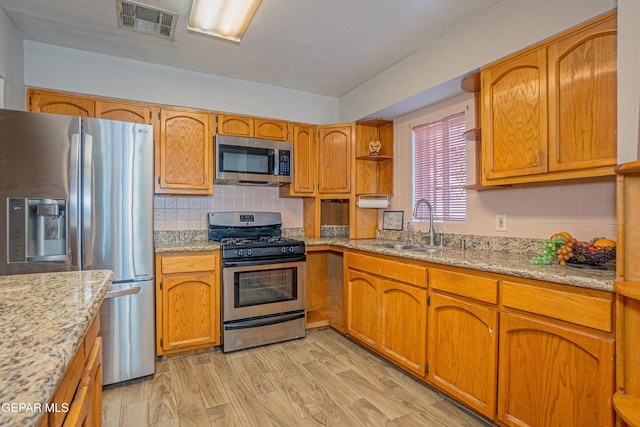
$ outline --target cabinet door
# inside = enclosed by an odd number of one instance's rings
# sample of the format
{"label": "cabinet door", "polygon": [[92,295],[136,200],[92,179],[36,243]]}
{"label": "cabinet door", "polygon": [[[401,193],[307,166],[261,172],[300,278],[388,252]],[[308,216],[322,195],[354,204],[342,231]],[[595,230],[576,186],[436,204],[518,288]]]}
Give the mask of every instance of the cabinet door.
{"label": "cabinet door", "polygon": [[401,366],[419,376],[424,378],[427,346],[427,290],[398,282],[387,280],[381,280],[380,303],[381,307],[380,320],[380,351],[386,356]]}
{"label": "cabinet door", "polygon": [[97,100],[95,103],[95,117],[104,119],[121,121],[144,124],[152,124],[151,107],[143,104],[131,103],[116,101],[109,101]]}
{"label": "cabinet door", "polygon": [[287,122],[275,120],[254,118],[254,136],[257,138],[275,140],[284,141],[288,141],[288,133]]}
{"label": "cabinet door", "polygon": [[189,348],[209,344],[214,345],[218,343],[219,331],[219,314],[216,310],[218,294],[218,286],[217,275],[213,272],[164,276],[162,290],[162,332],[163,337],[162,346],[164,351]]}
{"label": "cabinet door", "polygon": [[318,132],[317,157],[318,159],[318,189],[319,193],[349,193],[351,189],[351,174],[353,135],[353,127],[350,123],[346,125],[326,126],[319,127]]}
{"label": "cabinet door", "polygon": [[218,117],[217,133],[224,135],[232,135],[246,137],[254,137],[254,119],[250,117],[234,115],[226,115],[220,114]]}
{"label": "cabinet door", "polygon": [[316,162],[315,127],[311,125],[305,125],[293,124],[291,127],[291,132],[293,148],[293,174],[290,195],[295,196],[314,196],[316,193]]}
{"label": "cabinet door", "polygon": [[156,193],[183,194],[213,194],[213,156],[212,152],[213,138],[211,133],[212,125],[212,115],[195,110],[182,110],[162,109],[160,113],[159,140],[159,148],[157,152],[156,172],[158,176],[156,183]]}
{"label": "cabinet door", "polygon": [[614,345],[613,341],[549,323],[538,321],[508,313],[500,313],[500,347],[498,395],[498,420],[509,426],[613,426],[613,411],[610,403],[614,388]]}
{"label": "cabinet door", "polygon": [[433,292],[430,299],[429,313],[428,362],[429,369],[427,381],[441,389],[481,414],[491,419],[495,417],[498,343],[498,311],[493,308]]}
{"label": "cabinet door", "polygon": [[377,348],[378,344],[379,330],[379,309],[380,305],[379,298],[379,279],[372,275],[349,269],[348,271],[346,305],[347,329],[347,333],[362,343],[372,347]]}
{"label": "cabinet door", "polygon": [[531,52],[497,64],[482,71],[482,137],[483,175],[486,180],[543,173],[547,171],[547,84],[546,48],[540,48]]}
{"label": "cabinet door", "polygon": [[548,49],[549,55],[549,171],[563,171],[616,165],[617,141],[616,133],[617,61],[616,20],[614,16],[598,24],[570,34],[551,44]]}
{"label": "cabinet door", "polygon": [[27,94],[28,98],[27,103],[28,107],[28,111],[35,112],[87,117],[95,117],[95,103],[92,98],[69,95],[50,91],[41,91],[29,89]]}

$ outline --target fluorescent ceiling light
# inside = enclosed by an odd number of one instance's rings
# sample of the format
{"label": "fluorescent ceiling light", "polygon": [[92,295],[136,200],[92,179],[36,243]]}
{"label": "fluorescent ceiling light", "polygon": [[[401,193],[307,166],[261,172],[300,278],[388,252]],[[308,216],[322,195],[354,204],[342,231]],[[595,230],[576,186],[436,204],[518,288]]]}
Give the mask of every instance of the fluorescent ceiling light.
{"label": "fluorescent ceiling light", "polygon": [[191,31],[199,32],[211,36],[221,38],[239,43],[242,37],[262,0],[193,0],[187,28]]}

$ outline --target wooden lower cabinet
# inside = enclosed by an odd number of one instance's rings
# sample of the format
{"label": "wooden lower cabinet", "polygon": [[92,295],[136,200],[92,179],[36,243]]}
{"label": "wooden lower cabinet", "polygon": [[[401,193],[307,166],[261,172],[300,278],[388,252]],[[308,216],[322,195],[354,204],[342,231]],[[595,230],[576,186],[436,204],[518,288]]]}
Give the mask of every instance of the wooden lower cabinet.
{"label": "wooden lower cabinet", "polygon": [[382,279],[380,283],[380,329],[379,340],[381,353],[391,360],[419,377],[425,377],[427,322],[427,290],[410,285],[390,280]]}
{"label": "wooden lower cabinet", "polygon": [[346,301],[345,305],[347,334],[356,340],[371,348],[403,368],[420,377],[425,377],[427,326],[427,308],[426,269],[404,263],[357,254],[347,254],[346,285]]}
{"label": "wooden lower cabinet", "polygon": [[168,355],[213,346],[220,344],[220,313],[219,252],[194,252],[190,253],[158,254],[156,260],[157,277],[156,300],[156,328],[157,342],[156,349],[158,355]]}
{"label": "wooden lower cabinet", "polygon": [[556,324],[506,312],[500,313],[500,336],[498,386],[498,420],[508,426],[612,426],[614,421],[611,403],[614,380],[614,344],[612,340]]}
{"label": "wooden lower cabinet", "polygon": [[428,369],[427,382],[437,387],[474,410],[490,419],[494,419],[496,406],[496,389],[498,346],[498,310],[489,306],[456,297],[433,292],[430,297],[429,312],[428,351]]}

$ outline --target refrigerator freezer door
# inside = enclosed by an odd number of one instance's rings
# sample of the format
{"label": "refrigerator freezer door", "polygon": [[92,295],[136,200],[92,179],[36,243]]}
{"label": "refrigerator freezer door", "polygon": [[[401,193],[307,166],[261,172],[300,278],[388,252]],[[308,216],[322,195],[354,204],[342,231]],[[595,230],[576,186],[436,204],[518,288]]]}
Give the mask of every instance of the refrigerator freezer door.
{"label": "refrigerator freezer door", "polygon": [[103,338],[103,384],[106,385],[153,374],[155,370],[154,313],[154,280],[137,282],[113,283],[106,295],[100,311],[101,334]]}
{"label": "refrigerator freezer door", "polygon": [[148,279],[153,276],[153,127],[149,125],[85,118],[83,122],[84,137],[81,192],[82,202],[82,269],[109,269],[114,271],[114,282]]}
{"label": "refrigerator freezer door", "polygon": [[[78,205],[77,197],[78,175],[77,170],[79,150],[80,118],[76,117],[7,110],[0,110],[0,275],[75,270],[79,269],[77,253],[78,237],[77,231]],[[26,210],[31,209],[35,219],[38,212],[30,207],[27,199],[54,200],[64,207],[64,212],[60,211],[57,218],[46,214],[47,218],[55,219],[57,229],[65,233],[65,241],[57,252],[57,257],[39,257],[48,261],[39,261],[36,256],[27,261],[30,246],[37,245],[36,226],[9,224],[8,214],[11,200],[15,203],[22,198],[23,217],[28,218]],[[62,236],[47,235],[47,239],[59,240]],[[20,205],[14,204],[12,209],[20,210]],[[14,231],[10,237],[8,229]],[[44,243],[57,243],[52,240]],[[13,216],[21,214],[16,211]]]}

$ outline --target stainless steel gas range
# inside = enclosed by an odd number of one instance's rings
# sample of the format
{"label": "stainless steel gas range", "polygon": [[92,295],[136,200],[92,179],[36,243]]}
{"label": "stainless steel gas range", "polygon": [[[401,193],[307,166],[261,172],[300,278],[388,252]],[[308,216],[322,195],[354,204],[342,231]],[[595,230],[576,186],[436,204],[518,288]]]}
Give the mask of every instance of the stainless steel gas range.
{"label": "stainless steel gas range", "polygon": [[305,337],[305,283],[306,265],[305,245],[303,241],[281,237],[281,214],[274,212],[234,212],[209,212],[208,240],[219,242],[222,246],[222,297],[223,351],[227,352],[282,341]]}

